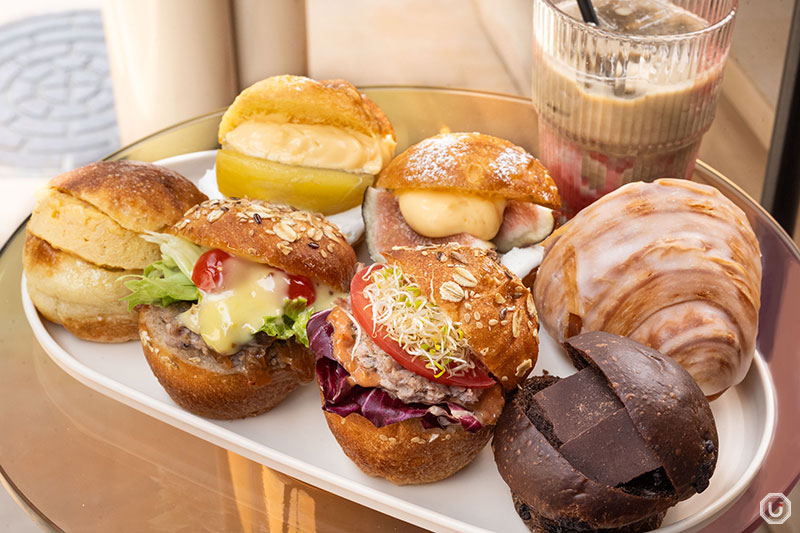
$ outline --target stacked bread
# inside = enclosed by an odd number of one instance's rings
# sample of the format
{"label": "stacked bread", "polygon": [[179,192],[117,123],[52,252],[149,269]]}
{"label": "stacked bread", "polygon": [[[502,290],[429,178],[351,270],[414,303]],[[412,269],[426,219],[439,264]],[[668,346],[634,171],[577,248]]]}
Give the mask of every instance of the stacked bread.
{"label": "stacked bread", "polygon": [[176,172],[151,164],[128,161],[94,163],[57,176],[38,194],[37,203],[28,224],[23,257],[29,295],[39,311],[49,320],[63,325],[78,337],[99,342],[124,342],[138,337],[137,315],[121,299],[130,293],[119,280],[126,275],[141,273],[143,268],[160,258],[159,246],[141,239],[142,232],[161,230],[177,221],[187,209],[206,198],[194,185]]}

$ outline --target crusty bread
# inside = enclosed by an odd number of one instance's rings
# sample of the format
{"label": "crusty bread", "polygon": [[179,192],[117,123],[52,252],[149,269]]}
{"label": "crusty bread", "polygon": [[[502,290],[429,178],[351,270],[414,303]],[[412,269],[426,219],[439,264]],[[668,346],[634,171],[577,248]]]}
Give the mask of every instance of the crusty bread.
{"label": "crusty bread", "polygon": [[530,291],[522,282],[502,265],[493,251],[452,244],[411,248],[396,247],[382,253],[389,264],[397,264],[406,275],[417,282],[425,294],[460,324],[470,345],[485,365],[506,390],[515,388],[535,366],[538,355],[538,321]]}
{"label": "crusty bread", "polygon": [[337,289],[347,291],[356,265],[355,252],[338,229],[320,215],[294,209],[286,206],[245,199],[226,199],[222,200],[210,200],[196,206],[185,214],[184,218],[175,224],[169,231],[200,245],[215,248],[287,271],[321,281]]}
{"label": "crusty bread", "polygon": [[431,483],[451,476],[469,464],[488,442],[492,434],[493,425],[486,425],[475,433],[470,433],[457,426],[451,426],[446,430],[424,428],[419,417],[377,428],[368,420],[355,412],[345,417],[325,411],[326,420],[331,431],[347,456],[363,471],[369,475],[384,478],[398,485]]}
{"label": "crusty bread", "polygon": [[313,356],[309,350],[292,339],[279,342],[280,359],[291,360],[291,364],[277,368],[263,368],[254,376],[248,376],[240,366],[229,367],[218,362],[210,356],[204,356],[191,351],[183,351],[170,348],[168,341],[168,333],[159,319],[159,314],[155,306],[142,306],[139,315],[139,335],[147,361],[159,382],[174,401],[185,409],[198,415],[216,419],[233,419],[259,415],[271,409],[285,398],[299,385],[312,379]]}
{"label": "crusty bread", "polygon": [[317,81],[302,76],[282,75],[268,78],[258,82],[241,92],[223,116],[219,129],[219,142],[224,145],[227,134],[240,124],[248,120],[274,115],[287,117],[290,122],[304,124],[323,124],[346,128],[377,138],[383,142],[390,142],[394,145],[395,137],[390,122],[378,106],[347,81],[338,79]]}
{"label": "crusty bread", "polygon": [[49,320],[62,324],[80,338],[101,342],[122,342],[136,338],[137,313],[128,311],[125,303],[119,300],[130,293],[118,279],[127,274],[141,274],[143,268],[160,258],[159,247],[140,238],[141,232],[162,230],[177,221],[188,208],[206,198],[193,184],[175,172],[152,164],[128,161],[94,163],[56,176],[38,196],[38,201],[27,227],[28,234],[23,263],[28,280],[28,290],[37,309]]}
{"label": "crusty bread", "polygon": [[556,209],[560,207],[560,201],[556,185],[545,167],[535,158],[520,147],[500,138],[478,133],[444,133],[426,139],[412,146],[396,157],[381,173],[376,180],[374,186],[389,189],[427,189],[450,190],[531,202],[550,208]]}
{"label": "crusty bread", "polygon": [[139,232],[127,229],[98,209],[85,201],[52,188],[42,190],[27,226],[28,232],[48,242],[59,249],[67,251],[97,265],[113,268],[132,269],[142,269],[161,257],[158,245],[143,240]]}
{"label": "crusty bread", "polygon": [[135,161],[107,161],[90,164],[57,176],[49,183],[50,187],[80,199],[97,208],[125,228],[138,232],[159,231],[177,221],[186,210],[207,198],[188,180],[176,172],[153,164]]}
{"label": "crusty bread", "polygon": [[28,232],[23,251],[23,265],[26,275],[28,293],[32,301],[41,314],[50,321],[62,324],[77,337],[98,342],[123,342],[137,338],[137,312],[129,311],[125,302],[119,300],[129,293],[119,278],[136,272],[123,270],[108,270],[89,263],[67,252],[55,249],[45,241]]}

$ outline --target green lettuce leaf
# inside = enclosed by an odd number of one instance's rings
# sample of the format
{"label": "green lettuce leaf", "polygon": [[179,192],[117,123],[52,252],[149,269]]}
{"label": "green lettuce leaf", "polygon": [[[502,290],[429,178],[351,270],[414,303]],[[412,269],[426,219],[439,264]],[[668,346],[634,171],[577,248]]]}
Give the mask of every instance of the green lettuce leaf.
{"label": "green lettuce leaf", "polygon": [[307,302],[305,298],[295,298],[297,299],[287,301],[283,314],[279,316],[265,317],[265,323],[259,331],[263,331],[273,337],[280,339],[288,339],[294,336],[300,343],[307,347],[309,346],[309,342],[306,330],[307,323],[313,312],[313,307],[307,307]]}
{"label": "green lettuce leaf", "polygon": [[142,304],[149,305],[155,303],[165,307],[179,301],[195,301],[199,299],[200,295],[199,291],[192,281],[174,263],[170,265],[164,261],[157,261],[144,269],[143,275],[128,276],[124,284],[132,293],[121,299],[128,303],[128,308],[132,309],[137,305]]}
{"label": "green lettuce leaf", "polygon": [[201,255],[209,249],[197,245],[185,239],[169,234],[152,232],[148,232],[141,237],[147,241],[159,245],[163,261],[169,268],[176,267],[188,278],[191,279],[193,269],[195,264]]}

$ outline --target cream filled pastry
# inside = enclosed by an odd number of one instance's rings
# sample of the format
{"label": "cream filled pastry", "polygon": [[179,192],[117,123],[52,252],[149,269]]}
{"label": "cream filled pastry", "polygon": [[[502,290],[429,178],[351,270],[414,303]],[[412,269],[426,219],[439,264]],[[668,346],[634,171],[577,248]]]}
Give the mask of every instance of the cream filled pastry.
{"label": "cream filled pastry", "polygon": [[552,232],[554,225],[553,209],[560,207],[558,192],[548,172],[532,155],[509,141],[478,133],[447,133],[428,138],[411,147],[394,159],[367,191],[362,211],[366,225],[366,238],[371,257],[377,261],[382,260],[382,252],[393,247],[453,242],[476,247],[496,249],[504,253],[516,248],[524,248],[539,242]]}
{"label": "cream filled pastry", "polygon": [[315,168],[335,169],[358,173],[376,174],[388,163],[393,154],[392,145],[383,143],[378,139],[353,130],[329,125],[309,124],[299,124],[268,118],[243,122],[227,134],[223,146],[233,149],[250,156],[262,158],[289,165],[298,165]]}
{"label": "cream filled pastry", "polygon": [[218,138],[222,149],[218,152],[216,164],[217,185],[224,195],[273,201],[329,215],[345,211],[360,204],[365,189],[393,157],[396,143],[393,129],[383,112],[368,98],[345,80],[316,81],[305,77],[284,75],[265,79],[244,90],[227,110],[220,123]]}

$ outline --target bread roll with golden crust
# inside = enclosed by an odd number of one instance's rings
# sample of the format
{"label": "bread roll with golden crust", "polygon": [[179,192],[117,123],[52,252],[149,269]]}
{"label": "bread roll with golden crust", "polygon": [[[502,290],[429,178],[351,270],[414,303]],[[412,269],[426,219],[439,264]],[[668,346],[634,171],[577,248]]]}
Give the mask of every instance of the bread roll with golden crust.
{"label": "bread roll with golden crust", "polygon": [[169,231],[197,244],[211,248],[218,248],[233,254],[295,274],[300,274],[323,282],[339,290],[346,291],[356,266],[356,254],[339,230],[322,216],[304,211],[299,211],[290,207],[252,200],[228,199],[220,200],[216,199],[207,201],[192,208]]}
{"label": "bread roll with golden crust", "polygon": [[384,478],[398,485],[429,483],[446,479],[465,467],[472,461],[488,442],[492,435],[493,425],[486,425],[475,433],[470,433],[458,426],[450,426],[446,429],[425,429],[419,418],[406,420],[378,428],[360,414],[353,413],[344,418],[334,413],[324,412],[328,426],[345,453],[360,469],[369,475]]}
{"label": "bread roll with golden crust", "polygon": [[553,209],[560,207],[560,200],[556,186],[549,173],[539,161],[520,147],[506,140],[479,133],[444,133],[426,139],[412,146],[398,156],[384,169],[376,180],[374,186],[387,189],[430,189],[445,190],[531,202]]}
{"label": "bread roll with golden crust", "polygon": [[534,284],[534,298],[544,327],[559,341],[578,333],[598,330],[629,337],[676,359],[692,375],[707,396],[715,397],[744,379],[754,355],[758,321],[762,267],[758,241],[743,212],[715,188],[685,180],[663,179],[650,183],[637,182],[623,186],[583,210],[545,241],[545,255]]}
{"label": "bread roll with golden crust", "polygon": [[69,194],[63,193],[53,188],[47,188],[41,192],[27,227],[28,232],[95,265],[117,269],[142,269],[161,257],[158,245],[142,240],[141,233],[126,228],[92,205]]}
{"label": "bread roll with golden crust", "polygon": [[159,247],[140,238],[142,231],[160,231],[179,220],[185,210],[206,198],[194,185],[176,172],[151,164],[132,161],[94,163],[56,176],[40,194],[27,228],[27,238],[23,258],[29,293],[35,306],[49,320],[62,324],[78,337],[99,342],[120,342],[136,339],[137,315],[118,300],[129,293],[118,279],[130,274],[140,274],[143,268],[160,258]]}
{"label": "bread roll with golden crust", "polygon": [[48,186],[71,195],[97,208],[125,228],[138,232],[158,231],[180,219],[184,212],[194,205],[207,199],[191,182],[176,172],[160,166],[142,162],[125,160],[93,163],[55,177]]}
{"label": "bread roll with golden crust", "polygon": [[129,293],[119,278],[139,271],[109,270],[89,263],[74,255],[54,248],[45,241],[27,233],[23,252],[23,266],[26,276],[28,294],[40,313],[49,320],[63,325],[77,337],[98,342],[121,342],[137,338],[137,314],[128,310],[126,303],[120,300]]}
{"label": "bread roll with golden crust", "polygon": [[388,264],[397,264],[408,277],[415,280],[427,296],[459,323],[476,355],[506,390],[514,389],[536,364],[538,353],[538,320],[531,293],[527,287],[501,264],[493,251],[452,244],[412,248],[397,247],[383,253]]}
{"label": "bread roll with golden crust", "polygon": [[271,365],[264,368],[249,369],[240,364],[227,365],[218,361],[212,356],[189,349],[179,349],[170,345],[171,335],[160,320],[161,309],[154,306],[143,306],[139,314],[139,336],[148,364],[161,385],[175,402],[185,409],[201,416],[217,419],[233,419],[259,415],[271,409],[279,403],[299,385],[313,379],[313,356],[308,349],[292,340],[275,342],[266,350],[271,362],[277,361],[278,365]]}
{"label": "bread roll with golden crust", "polygon": [[243,122],[263,116],[280,115],[288,117],[292,123],[329,125],[354,130],[363,134],[380,138],[388,137],[394,141],[394,132],[388,119],[377,105],[346,80],[338,79],[317,81],[306,77],[290,75],[272,76],[256,83],[240,93],[224,114],[218,132],[219,144],[224,144],[227,134]]}

